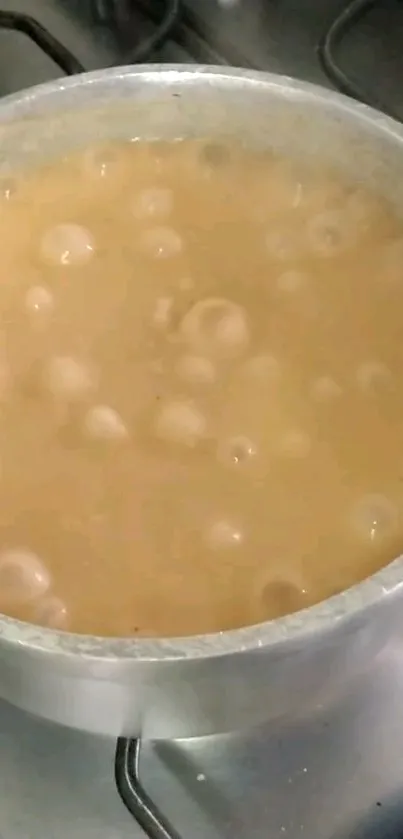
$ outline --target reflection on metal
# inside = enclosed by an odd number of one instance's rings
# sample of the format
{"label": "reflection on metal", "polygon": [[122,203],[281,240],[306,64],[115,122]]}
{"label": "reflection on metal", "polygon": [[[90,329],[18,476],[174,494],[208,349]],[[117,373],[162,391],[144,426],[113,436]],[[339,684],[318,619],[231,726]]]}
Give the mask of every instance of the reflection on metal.
{"label": "reflection on metal", "polygon": [[115,779],[118,791],[125,805],[139,826],[150,839],[180,839],[179,835],[174,830],[159,811],[156,805],[144,789],[139,776],[139,767],[141,747],[141,739],[131,739],[119,738],[117,742],[115,761]]}

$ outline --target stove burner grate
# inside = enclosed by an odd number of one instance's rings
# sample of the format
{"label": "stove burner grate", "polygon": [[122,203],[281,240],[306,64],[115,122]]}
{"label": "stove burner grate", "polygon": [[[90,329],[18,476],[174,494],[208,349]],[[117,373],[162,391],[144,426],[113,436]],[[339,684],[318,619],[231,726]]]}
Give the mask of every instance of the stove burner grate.
{"label": "stove burner grate", "polygon": [[[141,63],[150,60],[156,51],[162,47],[172,34],[173,30],[177,27],[181,12],[181,0],[163,0],[161,8],[157,10],[155,27],[151,34],[139,40],[137,44],[127,49],[119,63],[124,64]],[[124,33],[127,39],[127,28],[130,33],[130,9],[126,0],[95,0],[95,11],[97,19],[109,25],[114,21],[117,30]]]}
{"label": "stove burner grate", "polygon": [[348,76],[341,67],[336,58],[337,50],[344,38],[362,19],[371,9],[379,6],[381,0],[352,0],[332,23],[318,44],[317,53],[323,69],[332,84],[343,93],[364,103],[380,110],[401,122],[401,117],[374,94],[370,94]]}
{"label": "stove burner grate", "polygon": [[0,11],[0,29],[7,29],[21,32],[37,45],[48,57],[54,61],[66,75],[72,75],[83,72],[84,68],[75,56],[52,35],[39,23],[34,19],[28,15],[14,12]]}
{"label": "stove burner grate", "polygon": [[[25,35],[39,47],[66,75],[73,75],[85,72],[85,68],[75,56],[36,20],[30,16],[19,12],[11,12],[0,10],[0,29],[19,31]],[[152,33],[139,41],[135,46],[129,48],[119,64],[133,64],[147,61],[157,49],[161,47],[170,36],[179,19],[181,7],[181,0],[165,0],[164,9],[158,24]]]}
{"label": "stove burner grate", "polygon": [[160,812],[158,808],[145,790],[139,778],[141,743],[141,739],[134,739],[118,738],[115,756],[115,780],[120,797],[128,810],[149,839],[182,839],[179,835]]}

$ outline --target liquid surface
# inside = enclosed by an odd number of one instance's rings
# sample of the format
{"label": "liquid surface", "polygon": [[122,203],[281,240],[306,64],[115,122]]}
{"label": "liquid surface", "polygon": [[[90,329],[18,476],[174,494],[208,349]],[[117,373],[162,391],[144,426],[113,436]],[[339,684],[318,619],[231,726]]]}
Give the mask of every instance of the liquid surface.
{"label": "liquid surface", "polygon": [[315,603],[367,576],[399,554],[403,543],[403,225],[379,198],[326,172],[312,171],[283,160],[209,142],[182,141],[172,145],[131,143],[89,149],[0,185],[1,266],[0,395],[0,611],[36,623],[77,632],[121,636],[205,633],[260,622]]}

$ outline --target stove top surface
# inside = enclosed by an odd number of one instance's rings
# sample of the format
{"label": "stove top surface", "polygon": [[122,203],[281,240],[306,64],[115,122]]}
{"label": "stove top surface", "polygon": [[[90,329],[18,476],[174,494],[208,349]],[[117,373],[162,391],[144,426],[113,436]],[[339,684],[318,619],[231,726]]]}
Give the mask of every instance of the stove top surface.
{"label": "stove top surface", "polygon": [[[291,729],[261,729],[247,733],[187,741],[142,745],[140,773],[144,787],[173,827],[176,837],[199,839],[283,839],[401,839],[403,832],[403,728],[401,717],[403,685],[402,642],[395,641],[348,696],[332,710],[318,709],[312,719]],[[122,804],[113,781],[115,744],[112,740],[86,735],[37,721],[4,704],[0,708],[0,839],[119,839],[141,839],[144,835]]]}
{"label": "stove top surface", "polygon": [[[268,728],[242,734],[173,743],[145,744],[141,747],[140,774],[145,789],[172,826],[176,839],[283,839],[400,839],[403,835],[403,728],[401,711],[403,691],[403,639],[396,639],[335,708],[317,708],[311,719],[291,729]],[[139,839],[144,835],[120,799],[114,780],[115,742],[52,726],[30,718],[5,704],[0,704],[0,839]],[[164,62],[230,63],[288,74],[322,84],[331,84],[319,60],[317,45],[324,31],[346,5],[346,0],[242,0],[230,10],[219,9],[216,0],[183,0],[183,17],[170,38],[149,58]],[[19,12],[33,17],[88,70],[122,62],[129,49],[153,32],[164,4],[157,0],[0,0],[0,12]],[[374,3],[358,25],[346,31],[337,48],[337,64],[360,89],[403,119],[403,88],[401,84],[403,32],[403,4],[397,0]],[[60,68],[21,32],[0,30],[0,96],[62,75]],[[123,27],[113,22],[118,5],[125,22]],[[163,834],[149,833],[157,839]]]}
{"label": "stove top surface", "polygon": [[[320,38],[336,16],[349,4],[347,0],[236,0],[227,8],[220,7],[220,0],[181,0],[180,23],[161,48],[150,56],[153,61],[219,63],[250,67],[294,76],[321,84],[332,85],[322,68],[317,49]],[[32,16],[68,49],[89,70],[123,62],[131,47],[154,30],[166,7],[167,0],[0,0],[0,11],[18,12]],[[338,45],[335,58],[350,80],[368,95],[369,100],[379,101],[403,119],[403,89],[401,83],[403,35],[403,3],[399,0],[374,0],[355,26],[347,27]],[[29,42],[24,34],[0,29],[0,96],[60,76],[60,69],[35,45]],[[121,25],[113,24],[113,9],[126,9]]]}

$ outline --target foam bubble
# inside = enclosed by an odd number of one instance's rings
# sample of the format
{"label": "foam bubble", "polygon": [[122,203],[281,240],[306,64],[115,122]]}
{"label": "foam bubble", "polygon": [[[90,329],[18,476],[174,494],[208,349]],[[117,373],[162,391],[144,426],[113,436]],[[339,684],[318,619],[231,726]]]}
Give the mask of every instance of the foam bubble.
{"label": "foam bubble", "polygon": [[355,240],[352,234],[350,221],[342,211],[332,210],[328,210],[317,215],[307,223],[307,241],[311,249],[316,255],[324,257],[332,257],[344,252],[352,243]]}
{"label": "foam bubble", "polygon": [[234,466],[241,466],[257,455],[257,447],[253,440],[245,436],[239,435],[228,438],[218,446],[217,456],[219,461],[225,465]]}
{"label": "foam bubble", "polygon": [[168,188],[158,187],[141,190],[135,197],[131,205],[131,209],[135,218],[140,220],[156,218],[163,218],[169,216],[173,209],[174,198],[172,190]]}
{"label": "foam bubble", "polygon": [[185,355],[178,360],[176,367],[176,372],[179,377],[192,384],[210,384],[214,382],[217,376],[216,369],[212,361],[208,358],[202,356],[192,355]]}
{"label": "foam bubble", "polygon": [[207,530],[205,536],[205,540],[208,546],[214,550],[223,550],[236,548],[242,545],[244,538],[243,530],[235,523],[229,520],[221,519],[212,523]]}
{"label": "foam bubble", "polygon": [[159,297],[156,302],[154,310],[153,318],[153,322],[156,327],[163,329],[168,327],[171,319],[172,310],[173,306],[173,297]]}
{"label": "foam bubble", "polygon": [[260,354],[252,357],[243,363],[242,372],[253,381],[255,379],[257,383],[266,382],[272,382],[277,381],[281,374],[281,369],[279,361],[272,354]]}
{"label": "foam bubble", "polygon": [[366,542],[377,543],[382,542],[393,536],[396,530],[398,521],[398,511],[396,505],[387,496],[380,494],[369,494],[361,497],[357,502],[353,508],[352,515],[352,525],[358,536]]}
{"label": "foam bubble", "polygon": [[25,296],[25,304],[29,313],[40,316],[46,316],[51,314],[54,308],[54,297],[51,291],[46,286],[36,285],[38,286],[33,286],[28,289]]}
{"label": "foam bubble", "polygon": [[318,378],[313,382],[311,391],[313,399],[314,399],[318,402],[331,402],[338,398],[342,395],[342,389],[335,379],[325,375]]}
{"label": "foam bubble", "polygon": [[303,288],[306,278],[302,271],[290,270],[285,272],[284,272],[277,277],[276,286],[280,293],[287,294],[294,294]]}
{"label": "foam bubble", "polygon": [[293,579],[288,579],[286,577],[275,579],[265,578],[254,591],[254,597],[260,601],[263,615],[273,618],[292,613],[300,610],[306,607],[307,603],[307,590],[305,586],[299,578]]}
{"label": "foam bubble", "polygon": [[98,181],[115,181],[124,177],[127,173],[127,162],[120,146],[116,145],[103,145],[98,147],[92,147],[85,150],[82,159],[82,168],[86,176]]}
{"label": "foam bubble", "polygon": [[101,440],[119,440],[127,438],[128,432],[126,426],[117,411],[106,405],[98,405],[90,408],[85,417],[84,424],[85,430],[90,437]]}
{"label": "foam bubble", "polygon": [[207,428],[207,420],[203,413],[191,402],[179,400],[174,400],[165,404],[161,409],[155,421],[155,432],[158,437],[169,442],[181,444],[189,447],[193,447],[205,436]]}
{"label": "foam bubble", "polygon": [[356,372],[356,380],[359,388],[364,392],[373,395],[393,389],[393,376],[391,370],[383,363],[375,361],[370,361],[359,366]]}
{"label": "foam bubble", "polygon": [[83,363],[71,356],[54,356],[49,362],[45,371],[45,384],[54,396],[64,398],[68,400],[80,399],[86,396],[95,386],[96,380],[95,375],[92,369]]}
{"label": "foam bubble", "polygon": [[229,300],[218,298],[207,298],[195,304],[185,316],[181,325],[181,334],[188,343],[208,354],[228,356],[236,355],[243,352],[250,340],[249,327],[245,309]]}
{"label": "foam bubble", "polygon": [[173,258],[181,253],[183,246],[183,242],[181,236],[173,228],[161,226],[149,229],[142,234],[142,243],[145,250],[151,256],[157,259]]}
{"label": "foam bubble", "polygon": [[40,600],[36,606],[34,620],[40,625],[51,629],[60,630],[66,630],[68,623],[68,611],[64,602],[56,596],[50,595]]}
{"label": "foam bubble", "polygon": [[91,234],[85,227],[75,224],[66,224],[57,225],[47,231],[44,235],[41,242],[41,254],[45,261],[53,265],[72,266],[80,266],[88,263],[93,256],[95,247],[93,238]]}
{"label": "foam bubble", "polygon": [[287,261],[293,259],[295,256],[297,248],[293,237],[288,231],[278,230],[273,230],[268,233],[265,238],[265,242],[266,248],[270,256],[280,261]]}
{"label": "foam bubble", "polygon": [[217,142],[209,142],[203,146],[201,153],[201,158],[203,162],[207,163],[209,167],[216,169],[226,165],[231,161],[231,150],[226,144]]}
{"label": "foam bubble", "polygon": [[0,177],[0,200],[7,201],[11,199],[14,194],[16,190],[16,182],[13,178],[9,177]]}
{"label": "foam bubble", "polygon": [[9,603],[21,603],[28,602],[42,595],[49,589],[51,582],[50,575],[44,564],[36,554],[25,548],[16,548],[6,550],[0,553],[0,596]]}

